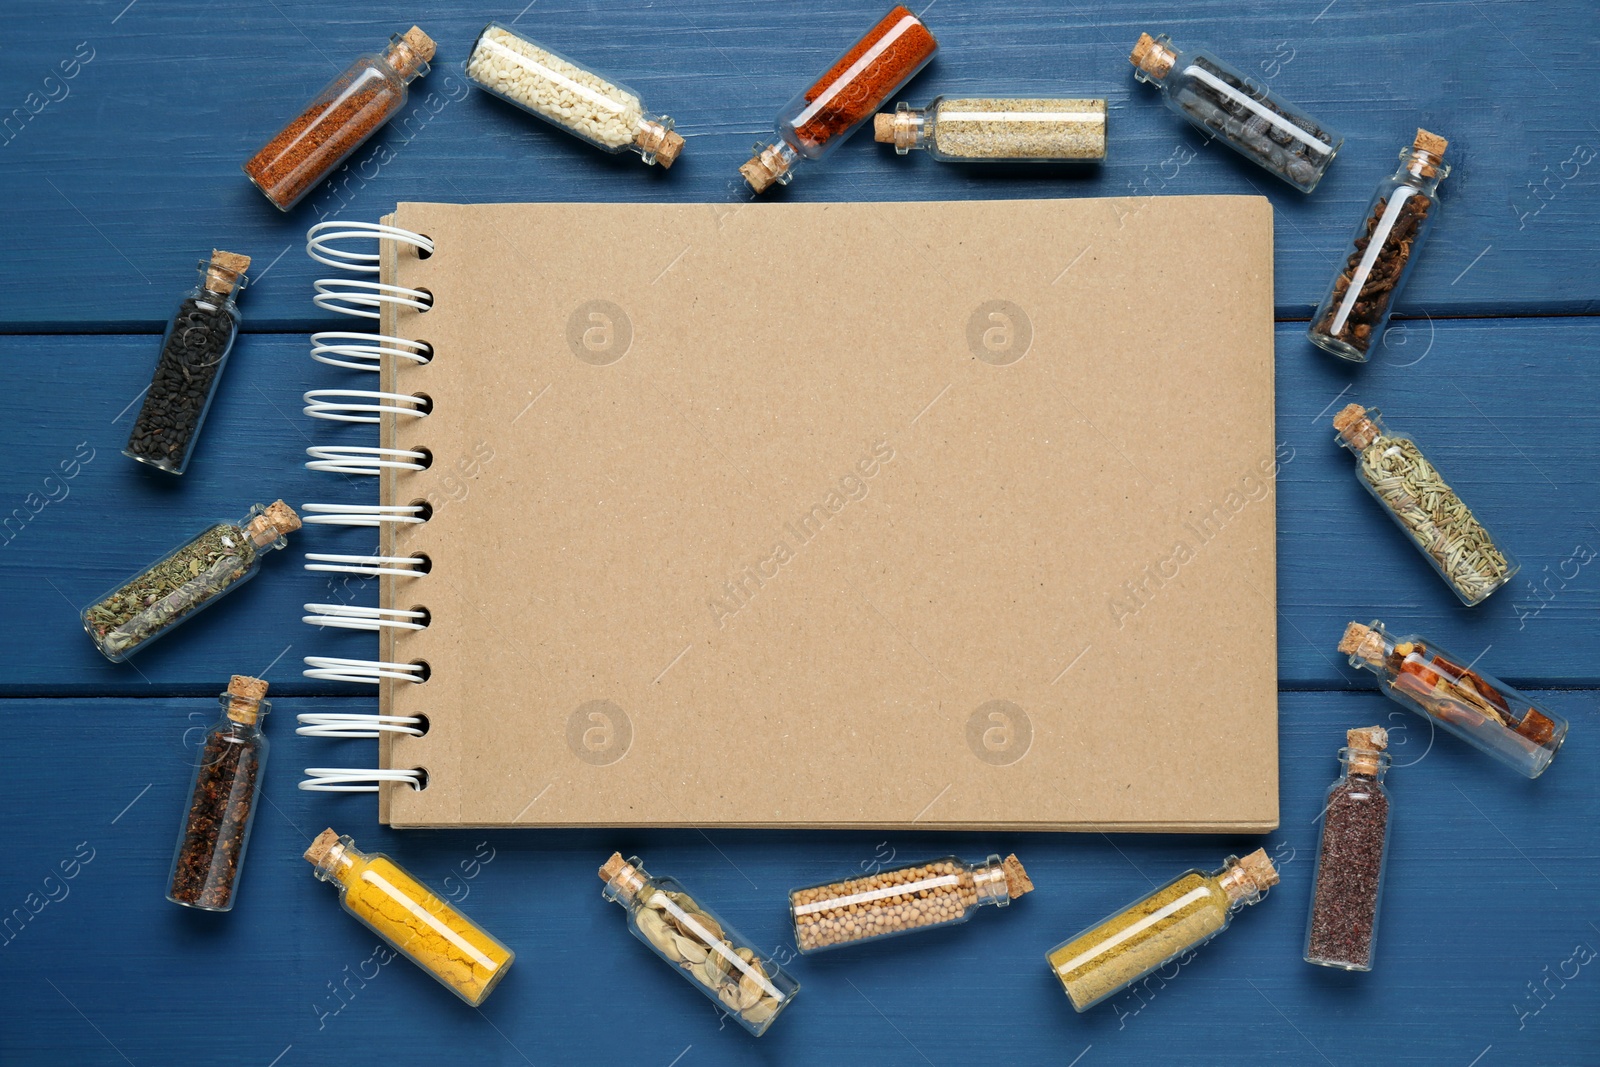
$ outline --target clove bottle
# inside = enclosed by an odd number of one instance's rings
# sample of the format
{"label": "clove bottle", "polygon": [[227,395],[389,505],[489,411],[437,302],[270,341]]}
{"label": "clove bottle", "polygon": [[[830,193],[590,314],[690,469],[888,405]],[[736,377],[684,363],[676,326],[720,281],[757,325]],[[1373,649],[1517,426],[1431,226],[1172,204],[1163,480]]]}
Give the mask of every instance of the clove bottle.
{"label": "clove bottle", "polygon": [[391,38],[386,52],[363,55],[318,93],[298,116],[242,166],[248,177],[280,211],[288,211],[406,105],[409,82],[428,72],[436,43],[416,26]]}
{"label": "clove bottle", "polygon": [[816,82],[795,98],[779,113],[774,143],[755,145],[756,155],[740,167],[741,174],[756,193],[764,192],[774,184],[788,184],[800,162],[824,158],[850,136],[932,58],[938,43],[922,21],[903,6],[896,6],[833,64]]}
{"label": "clove bottle", "polygon": [[1466,605],[1477,605],[1514,576],[1520,565],[1502,548],[1410,438],[1386,432],[1379,411],[1351,403],[1332,419],[1341,444],[1357,456],[1357,477],[1381,504]]}
{"label": "clove bottle", "polygon": [[1183,52],[1176,49],[1166,34],[1155,38],[1142,33],[1130,56],[1136,79],[1157,86],[1167,106],[1208,137],[1218,137],[1236,152],[1307,194],[1315,188],[1342,145],[1343,138],[1244,74],[1205,51]]}
{"label": "clove bottle", "polygon": [[749,942],[691,896],[675,879],[649,876],[636,857],[625,861],[615,852],[598,871],[605,885],[603,896],[627,909],[629,929],[657,955],[668,962],[751,1033],[759,1037],[799,991],[799,984],[772,961],[751,948]]}
{"label": "clove bottle", "polygon": [[165,330],[155,371],[123,453],[130,458],[173,474],[184,474],[239,328],[240,316],[235,300],[246,285],[250,257],[214,249],[210,259],[199,263],[200,281],[182,300]]}
{"label": "clove bottle", "polygon": [[1280,877],[1263,849],[1242,858],[1228,857],[1221,868],[1209,874],[1193,869],[1050,951],[1046,957],[1076,1011],[1083,1012],[1208,940],[1229,926],[1234,913],[1245,905],[1256,904]]}
{"label": "clove bottle", "polygon": [[1399,168],[1379,185],[1343,256],[1341,269],[1312,318],[1307,337],[1325,350],[1350,361],[1365,362],[1371,346],[1379,341],[1438,210],[1437,185],[1451,170],[1443,160],[1447,139],[1419,128],[1413,146],[1401,150]]}
{"label": "clove bottle", "polygon": [[939,95],[923,108],[914,108],[902,100],[893,111],[874,116],[874,133],[876,141],[894,145],[897,154],[904,155],[915,148],[940,161],[1013,163],[1104,159],[1106,154],[1106,103],[1105,99],[1049,98],[949,98]]}
{"label": "clove bottle", "polygon": [[1350,622],[1338,647],[1353,666],[1371,671],[1380,678],[1380,687],[1387,696],[1527,777],[1536,778],[1545,771],[1566,737],[1569,724],[1564,718],[1540,706],[1519,691],[1433,643],[1415,635],[1394,637],[1376,620],[1369,625]]}
{"label": "clove bottle", "polygon": [[1304,956],[1307,963],[1354,971],[1371,971],[1389,833],[1390,800],[1382,780],[1391,760],[1387,752],[1387,731],[1378,726],[1347,730],[1347,746],[1338,753],[1343,772],[1326,794],[1318,857],[1313,877],[1313,890]]}
{"label": "clove bottle", "polygon": [[1035,888],[1014,854],[1001,859],[998,853],[979,865],[952,856],[864,876],[795,890],[790,893],[790,912],[799,952],[806,953],[928,929],[966,923],[982,905],[1004,906]]}
{"label": "clove bottle", "polygon": [[121,662],[256,575],[263,554],[287,545],[286,535],[300,529],[300,518],[281,499],[268,506],[257,504],[238,522],[216,521],[82,610],[81,622],[98,649],[112,662]]}
{"label": "clove bottle", "polygon": [[492,94],[609,153],[635,152],[647,163],[670,168],[684,146],[684,139],[674,131],[672,118],[647,112],[637,92],[522,36],[494,21],[481,31],[467,61],[466,73],[474,82]]}
{"label": "clove bottle", "polygon": [[265,698],[267,681],[235,674],[220,699],[223,710],[222,720],[210,728],[196,758],[188,808],[181,824],[170,875],[167,899],[177,904],[209,911],[231,911],[255,815],[268,748],[259,720],[271,710]]}

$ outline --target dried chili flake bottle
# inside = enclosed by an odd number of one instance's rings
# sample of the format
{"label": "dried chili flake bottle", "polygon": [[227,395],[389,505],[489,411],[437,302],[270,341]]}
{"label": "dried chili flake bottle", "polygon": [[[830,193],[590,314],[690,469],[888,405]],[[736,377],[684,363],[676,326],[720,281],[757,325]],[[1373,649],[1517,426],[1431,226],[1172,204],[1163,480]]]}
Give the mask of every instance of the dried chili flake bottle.
{"label": "dried chili flake bottle", "polygon": [[1438,184],[1451,170],[1442,160],[1449,141],[1426,130],[1418,129],[1413,146],[1401,150],[1399,168],[1379,185],[1342,259],[1340,270],[1312,318],[1307,337],[1322,349],[1349,360],[1364,362],[1386,326],[1438,210]]}
{"label": "dried chili flake bottle", "polygon": [[772,184],[788,184],[801,161],[822,159],[847,138],[931,59],[938,43],[922,21],[903,6],[896,6],[817,80],[779,113],[776,126],[777,139],[770,145],[756,144],[756,155],[739,169],[755,193],[765,192]]}
{"label": "dried chili flake bottle", "polygon": [[874,140],[893,145],[900,156],[921,149],[939,161],[1008,163],[1105,159],[1107,105],[1104,99],[1051,98],[937,97],[919,109],[901,101],[894,112],[882,112],[874,117]]}
{"label": "dried chili flake bottle", "polygon": [[1526,776],[1534,779],[1545,771],[1566,738],[1569,721],[1539,705],[1519,691],[1424,638],[1414,635],[1394,637],[1376,620],[1369,625],[1350,622],[1337,648],[1349,656],[1351,665],[1371,671],[1379,677],[1381,690],[1395,701]]}
{"label": "dried chili flake bottle", "polygon": [[242,166],[248,177],[277,208],[287,212],[406,104],[409,82],[427,72],[435,51],[435,42],[414,25],[406,34],[393,36],[385,53],[363,55],[318,93],[295,119]]}
{"label": "dried chili flake bottle", "polygon": [[1313,889],[1304,959],[1309,963],[1353,971],[1371,971],[1389,834],[1390,799],[1382,781],[1391,759],[1387,753],[1387,731],[1378,726],[1347,730],[1347,746],[1338,753],[1344,773],[1329,789],[1323,809],[1319,853],[1313,877]]}

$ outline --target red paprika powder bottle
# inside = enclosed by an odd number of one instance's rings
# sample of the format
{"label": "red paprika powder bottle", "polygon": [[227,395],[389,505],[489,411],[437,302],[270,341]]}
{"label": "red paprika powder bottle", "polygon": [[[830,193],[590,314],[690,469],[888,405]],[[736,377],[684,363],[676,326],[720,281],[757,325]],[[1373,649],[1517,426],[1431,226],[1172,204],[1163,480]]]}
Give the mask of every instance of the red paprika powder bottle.
{"label": "red paprika powder bottle", "polygon": [[756,144],[756,155],[739,170],[757,194],[775,184],[787,184],[800,161],[822,159],[866,121],[932,58],[938,43],[922,21],[903,6],[896,6],[830,67],[827,72],[781,111],[776,122],[777,139],[772,145]]}

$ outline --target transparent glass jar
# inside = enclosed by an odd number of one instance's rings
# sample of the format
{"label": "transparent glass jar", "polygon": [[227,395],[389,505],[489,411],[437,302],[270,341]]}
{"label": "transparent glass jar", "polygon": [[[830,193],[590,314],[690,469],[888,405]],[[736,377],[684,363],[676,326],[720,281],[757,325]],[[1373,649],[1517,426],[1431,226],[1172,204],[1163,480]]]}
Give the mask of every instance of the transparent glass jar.
{"label": "transparent glass jar", "polygon": [[1347,746],[1338,752],[1343,773],[1326,793],[1304,954],[1307,963],[1360,972],[1371,970],[1390,831],[1390,799],[1382,780],[1391,760],[1387,752],[1387,731],[1380,726],[1347,731]]}
{"label": "transparent glass jar", "polygon": [[224,711],[221,720],[210,729],[196,757],[189,804],[180,827],[169,879],[168,900],[181,905],[209,911],[229,911],[234,907],[236,889],[254,821],[269,746],[258,721],[270,711],[270,703],[264,699],[269,684],[262,680],[235,674],[219,700]]}
{"label": "transparent glass jar", "polygon": [[1529,778],[1538,778],[1547,768],[1567,736],[1569,721],[1537,704],[1521,692],[1417,634],[1394,638],[1378,620],[1367,626],[1351,622],[1338,648],[1350,657],[1351,665],[1371,671],[1380,678],[1380,689],[1392,699]]}
{"label": "transparent glass jar", "polygon": [[166,554],[83,609],[80,617],[84,628],[104,656],[120,663],[255,576],[263,553],[286,546],[286,535],[300,529],[301,522],[293,510],[280,500],[271,505],[255,504],[244,518],[236,522],[218,521],[206,527],[198,535]]}
{"label": "transparent glass jar", "polygon": [[403,35],[392,36],[386,53],[363,55],[318,93],[296,118],[242,166],[248,177],[280,211],[288,211],[407,104],[409,82],[428,72],[436,44],[415,25]]}
{"label": "transparent glass jar", "polygon": [[629,930],[749,1032],[759,1037],[796,996],[801,986],[775,963],[751,947],[749,942],[696,900],[674,879],[653,877],[643,869],[637,856],[626,861],[615,853],[598,872],[605,885],[602,896],[626,908]]}
{"label": "transparent glass jar", "polygon": [[673,165],[685,142],[674,130],[672,118],[647,112],[637,92],[520,35],[498,22],[490,22],[479,34],[466,65],[467,76],[490,93],[609,153],[636,152],[648,164]]}
{"label": "transparent glass jar", "polygon": [[816,82],[785,106],[777,118],[774,143],[755,145],[756,155],[739,169],[755,193],[765,192],[772,184],[788,184],[800,162],[825,158],[864,123],[932,58],[938,43],[922,21],[903,6],[896,6],[832,65]]}
{"label": "transparent glass jar", "polygon": [[790,913],[799,952],[807,953],[929,929],[966,923],[982,905],[1005,906],[1034,887],[1015,854],[1003,860],[997,853],[981,864],[972,864],[953,856],[791,891]]}
{"label": "transparent glass jar", "polygon": [[1046,958],[1076,1011],[1083,1012],[1210,939],[1229,926],[1235,910],[1259,902],[1268,888],[1278,882],[1278,874],[1263,849],[1242,858],[1228,857],[1221,868],[1209,874],[1193,869],[1051,950]]}
{"label": "transparent glass jar", "polygon": [[1451,168],[1442,161],[1448,141],[1420,128],[1413,146],[1400,150],[1400,167],[1379,185],[1343,256],[1341,268],[1311,320],[1307,337],[1324,350],[1351,361],[1363,362],[1382,335],[1438,211],[1437,187]]}
{"label": "transparent glass jar", "polygon": [[1166,34],[1155,38],[1143,33],[1130,56],[1136,79],[1157,86],[1167,106],[1208,137],[1218,137],[1233,150],[1307,194],[1316,187],[1342,145],[1343,138],[1261,84],[1206,51],[1183,52],[1175,48]]}
{"label": "transparent glass jar", "polygon": [[875,140],[893,145],[898,155],[921,149],[939,161],[1004,163],[1103,160],[1106,154],[1106,101],[1102,99],[1056,98],[936,97],[921,109],[900,101],[894,112],[874,116]]}
{"label": "transparent glass jar", "polygon": [[1340,443],[1357,457],[1357,478],[1381,504],[1461,600],[1470,607],[1481,602],[1516,574],[1520,565],[1495,539],[1409,437],[1389,433],[1382,425],[1381,412],[1350,403],[1332,420]]}

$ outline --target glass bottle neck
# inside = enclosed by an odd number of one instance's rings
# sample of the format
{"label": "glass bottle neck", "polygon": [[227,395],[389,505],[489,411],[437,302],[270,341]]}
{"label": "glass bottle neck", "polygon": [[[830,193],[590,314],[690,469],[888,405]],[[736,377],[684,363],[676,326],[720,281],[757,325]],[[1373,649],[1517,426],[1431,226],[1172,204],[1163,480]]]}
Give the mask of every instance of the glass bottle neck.
{"label": "glass bottle neck", "polygon": [[385,62],[403,82],[408,84],[417,77],[428,72],[429,64],[403,37],[398,36],[392,40],[384,58]]}
{"label": "glass bottle neck", "polygon": [[1451,170],[1439,155],[1414,147],[1406,147],[1399,152],[1400,164],[1392,177],[1393,181],[1411,186],[1428,195],[1433,195],[1437,190],[1438,184]]}
{"label": "glass bottle neck", "polygon": [[1386,772],[1390,766],[1391,758],[1388,753],[1359,749],[1354,750],[1346,748],[1340,750],[1340,759],[1344,779],[1364,779],[1375,782],[1381,783]]}
{"label": "glass bottle neck", "polygon": [[357,863],[366,859],[366,855],[354,847],[352,839],[347,837],[340,837],[338,843],[330,847],[325,860],[314,868],[315,876],[323,881],[344,882]]}
{"label": "glass bottle neck", "polygon": [[605,898],[632,910],[638,902],[652,879],[638,864],[637,856],[623,863],[618,856],[618,861],[609,864],[608,877],[602,892]]}
{"label": "glass bottle neck", "polygon": [[1007,906],[1010,902],[1011,896],[1004,869],[996,856],[989,862],[974,868],[973,877],[979,905]]}

